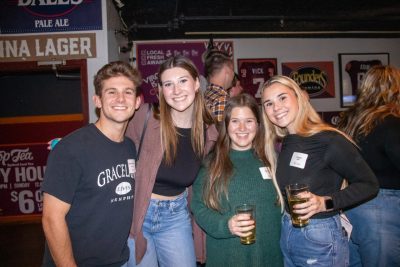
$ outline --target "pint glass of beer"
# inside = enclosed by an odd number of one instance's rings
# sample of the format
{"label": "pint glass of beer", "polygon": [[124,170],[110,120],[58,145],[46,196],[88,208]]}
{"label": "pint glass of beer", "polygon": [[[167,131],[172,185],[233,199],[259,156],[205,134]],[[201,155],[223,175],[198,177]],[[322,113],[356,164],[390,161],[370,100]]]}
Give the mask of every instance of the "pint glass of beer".
{"label": "pint glass of beer", "polygon": [[[256,206],[251,204],[242,204],[236,207],[236,214],[248,214],[250,215],[250,219],[256,221]],[[250,245],[248,244],[253,244],[256,240],[256,224],[253,226],[255,226],[251,231],[250,229],[251,234],[245,237],[240,237],[240,240],[241,244]]]}
{"label": "pint glass of beer", "polygon": [[299,195],[300,193],[309,191],[309,186],[305,184],[299,184],[295,183],[297,184],[290,184],[285,187],[288,201],[291,218],[291,219],[293,226],[298,227],[303,227],[309,224],[309,219],[303,220],[299,219],[299,214],[293,212],[293,207],[294,205],[304,203],[308,201],[308,199],[306,198],[301,198]]}

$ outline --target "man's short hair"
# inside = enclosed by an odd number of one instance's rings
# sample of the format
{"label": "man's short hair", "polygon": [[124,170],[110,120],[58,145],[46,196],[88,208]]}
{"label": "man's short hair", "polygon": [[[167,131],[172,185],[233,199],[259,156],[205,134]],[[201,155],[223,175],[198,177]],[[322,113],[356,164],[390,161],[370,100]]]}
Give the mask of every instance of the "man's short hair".
{"label": "man's short hair", "polygon": [[218,50],[211,50],[206,54],[204,62],[204,68],[207,79],[211,76],[212,76],[219,71],[226,65],[232,65],[233,67],[233,63],[232,59],[226,52]]}
{"label": "man's short hair", "polygon": [[127,78],[132,81],[136,88],[136,95],[140,95],[140,87],[142,80],[140,72],[129,64],[125,62],[121,61],[114,61],[116,62],[111,62],[103,66],[96,74],[93,82],[95,89],[95,95],[101,96],[103,84],[104,81],[109,79],[113,77],[123,76]]}

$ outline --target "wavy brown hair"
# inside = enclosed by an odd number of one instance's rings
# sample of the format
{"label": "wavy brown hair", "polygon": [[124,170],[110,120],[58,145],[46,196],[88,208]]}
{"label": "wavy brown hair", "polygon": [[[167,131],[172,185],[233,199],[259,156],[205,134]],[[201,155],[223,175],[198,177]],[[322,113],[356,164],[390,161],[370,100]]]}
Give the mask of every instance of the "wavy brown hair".
{"label": "wavy brown hair", "polygon": [[[286,76],[277,75],[270,78],[263,86],[262,93],[272,85],[278,83],[288,88],[294,92],[297,98],[298,106],[299,108],[293,124],[297,135],[304,136],[311,136],[323,131],[333,131],[342,135],[351,142],[355,144],[353,140],[348,135],[337,129],[325,123],[311,105],[306,95],[302,91],[302,90],[294,80]],[[263,120],[265,127],[266,134],[264,139],[265,143],[265,153],[267,158],[271,165],[273,181],[276,188],[278,190],[279,200],[283,209],[284,205],[282,195],[277,184],[275,175],[277,164],[277,151],[276,147],[277,141],[288,134],[288,130],[273,124],[268,118],[265,111],[263,113]]]}
{"label": "wavy brown hair", "polygon": [[[160,126],[162,146],[165,153],[165,161],[167,165],[171,165],[176,157],[178,141],[178,133],[173,121],[171,114],[171,108],[167,103],[164,97],[161,88],[159,91],[159,109],[154,109],[155,117],[159,118],[161,127]],[[206,108],[201,90],[198,89],[195,95],[194,102],[194,108],[192,118],[191,143],[194,151],[199,158],[204,158],[205,139],[204,135],[206,129],[206,125],[210,125],[214,123],[213,119]],[[179,55],[167,59],[160,66],[158,74],[160,88],[162,84],[161,77],[164,71],[176,67],[184,69],[189,73],[194,80],[199,80],[199,73],[193,62],[189,58]]]}
{"label": "wavy brown hair", "polygon": [[356,140],[361,137],[368,135],[375,126],[387,116],[390,115],[400,117],[400,70],[392,66],[384,66],[381,65],[370,68],[364,77],[357,94],[355,104],[342,114],[339,123],[339,127],[351,136]]}
{"label": "wavy brown hair", "polygon": [[225,108],[225,114],[224,119],[219,126],[219,136],[214,151],[210,156],[207,162],[208,175],[203,188],[203,200],[207,207],[217,211],[221,211],[220,201],[224,195],[228,200],[228,186],[233,173],[233,165],[230,159],[229,154],[231,147],[231,141],[228,133],[228,129],[233,109],[239,107],[248,107],[252,112],[257,120],[258,126],[257,132],[253,141],[254,154],[269,168],[269,164],[264,153],[264,143],[263,145],[264,128],[261,122],[260,108],[255,99],[251,96],[247,94],[242,94],[229,99]]}

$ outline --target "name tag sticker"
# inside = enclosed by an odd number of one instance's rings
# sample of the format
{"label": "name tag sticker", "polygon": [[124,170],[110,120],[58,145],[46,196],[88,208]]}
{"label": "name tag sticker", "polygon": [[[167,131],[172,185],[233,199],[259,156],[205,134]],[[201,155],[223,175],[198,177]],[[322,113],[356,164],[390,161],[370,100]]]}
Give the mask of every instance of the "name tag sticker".
{"label": "name tag sticker", "polygon": [[270,173],[270,168],[266,167],[260,167],[259,169],[261,173],[263,179],[272,179],[271,172]]}
{"label": "name tag sticker", "polygon": [[136,170],[135,165],[135,160],[133,159],[128,159],[128,164],[129,174],[135,174]]}
{"label": "name tag sticker", "polygon": [[298,168],[304,169],[306,163],[307,157],[308,159],[308,154],[298,152],[294,152],[291,159],[290,164],[290,166]]}

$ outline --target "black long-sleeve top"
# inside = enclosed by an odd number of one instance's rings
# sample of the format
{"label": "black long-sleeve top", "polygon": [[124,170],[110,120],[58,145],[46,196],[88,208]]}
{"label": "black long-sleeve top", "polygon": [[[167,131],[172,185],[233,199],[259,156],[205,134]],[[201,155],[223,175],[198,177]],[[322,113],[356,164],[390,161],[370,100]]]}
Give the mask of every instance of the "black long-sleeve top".
{"label": "black long-sleeve top", "polygon": [[[287,184],[296,183],[304,183],[308,184],[312,193],[321,196],[328,196],[332,197],[334,205],[334,211],[315,214],[312,218],[326,218],[338,213],[339,210],[359,204],[374,197],[377,193],[379,188],[377,180],[373,172],[363,158],[356,147],[342,135],[333,131],[324,131],[308,137],[304,137],[294,134],[286,136],[283,140],[282,148],[278,158],[277,175],[278,184],[285,198],[287,197],[284,188]],[[345,189],[340,190],[342,182],[344,178],[348,180],[349,184]]]}
{"label": "black long-sleeve top", "polygon": [[360,138],[359,145],[361,149],[361,154],[374,172],[380,184],[380,188],[400,190],[400,118],[393,116],[387,116],[384,120],[375,127],[366,137]]}

